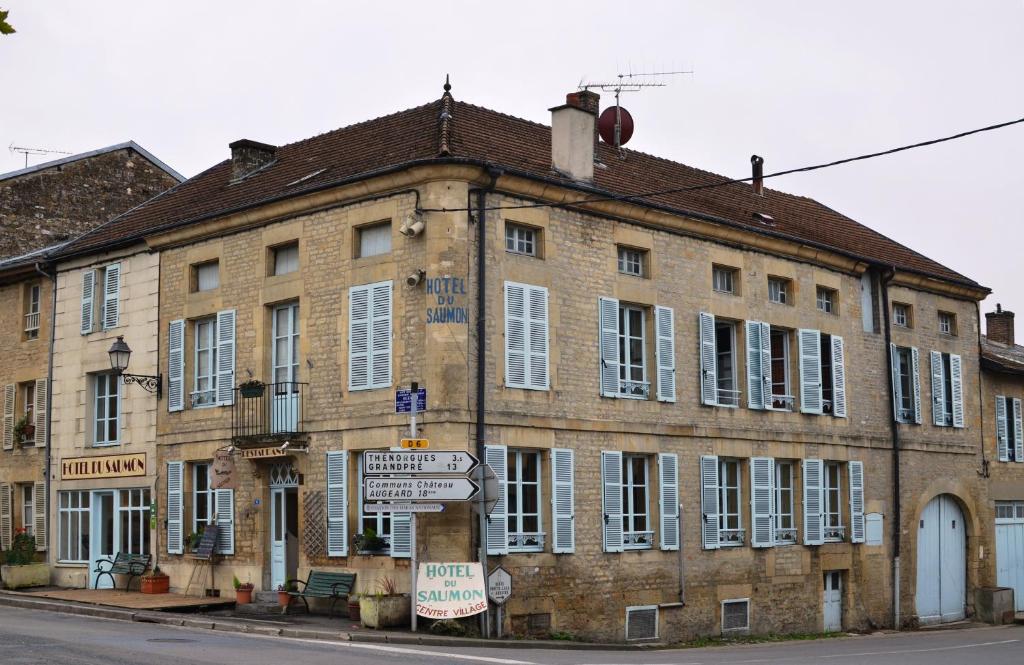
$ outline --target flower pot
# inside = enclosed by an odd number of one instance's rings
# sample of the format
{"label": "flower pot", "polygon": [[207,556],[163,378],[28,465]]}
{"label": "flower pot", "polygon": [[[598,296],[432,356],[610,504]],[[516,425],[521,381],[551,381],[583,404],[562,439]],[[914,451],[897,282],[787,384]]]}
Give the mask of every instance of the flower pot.
{"label": "flower pot", "polygon": [[236,591],[236,604],[249,604],[252,602],[253,588],[237,588]]}
{"label": "flower pot", "polygon": [[166,575],[155,575],[153,576],[144,576],[140,578],[140,592],[147,594],[160,594],[169,592],[169,577]]}
{"label": "flower pot", "polygon": [[4,586],[9,589],[15,589],[38,586],[47,586],[50,580],[48,563],[34,563],[23,565],[8,565],[0,566],[0,577],[3,581]]}
{"label": "flower pot", "polygon": [[291,597],[287,591],[278,591],[278,600],[279,606],[283,608],[289,606],[291,599]]}
{"label": "flower pot", "polygon": [[347,602],[348,614],[348,619],[355,621],[360,621],[360,601],[358,597],[354,598],[350,597]]}
{"label": "flower pot", "polygon": [[241,396],[244,398],[258,398],[263,396],[265,389],[265,385],[261,384],[259,385],[243,385],[239,388]]}
{"label": "flower pot", "polygon": [[35,428],[34,424],[29,424],[24,427],[22,434],[22,438],[26,440],[34,440],[35,434]]}
{"label": "flower pot", "polygon": [[410,624],[411,612],[410,597],[406,594],[395,594],[397,595],[373,596],[364,596],[359,599],[360,613],[360,618],[363,625],[370,628],[382,628],[402,626]]}

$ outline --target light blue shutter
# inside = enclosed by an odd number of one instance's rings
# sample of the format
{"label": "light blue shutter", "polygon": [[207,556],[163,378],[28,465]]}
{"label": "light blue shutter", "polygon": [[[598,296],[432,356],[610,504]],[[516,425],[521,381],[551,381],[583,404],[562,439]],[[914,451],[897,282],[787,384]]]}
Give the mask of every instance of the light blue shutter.
{"label": "light blue shutter", "polygon": [[942,353],[935,351],[930,351],[930,359],[931,377],[933,416],[933,424],[937,426],[946,426],[944,409],[945,397],[945,391],[944,370],[942,360]]}
{"label": "light blue shutter", "polygon": [[492,555],[503,555],[508,554],[507,479],[507,447],[499,445],[487,445],[485,449],[485,463],[489,465],[497,478],[498,486],[498,498],[491,512],[486,518],[486,534],[487,554]]}
{"label": "light blue shutter", "polygon": [[0,549],[5,551],[11,548],[13,533],[12,485],[5,482],[0,482]]}
{"label": "light blue shutter", "polygon": [[183,554],[183,488],[184,462],[178,462],[168,462],[167,467],[167,553],[172,554]]}
{"label": "light blue shutter", "polygon": [[4,450],[12,450],[14,446],[15,411],[16,395],[16,385],[12,383],[4,386],[3,403],[3,422],[2,435],[3,441],[2,445]]}
{"label": "light blue shutter", "polygon": [[1015,462],[1024,462],[1024,429],[1022,429],[1022,406],[1021,399],[1014,398],[1012,406],[1013,410],[1014,428],[1014,432],[1015,438],[1014,442],[1015,450]]}
{"label": "light blue shutter", "polygon": [[575,549],[574,526],[574,451],[570,449],[552,449],[551,454],[552,486],[552,552],[556,554],[563,553],[573,553]]}
{"label": "light blue shutter", "polygon": [[897,422],[905,422],[906,419],[901,416],[902,394],[902,385],[900,380],[899,359],[899,354],[898,349],[895,344],[890,343],[890,356],[892,391],[894,412],[894,417]]}
{"label": "light blue shutter", "polygon": [[333,557],[348,556],[347,515],[347,483],[348,451],[328,451],[326,455],[327,477],[327,555]]}
{"label": "light blue shutter", "polygon": [[662,550],[678,550],[680,546],[680,539],[678,461],[677,455],[672,453],[660,453],[658,457],[659,477],[659,499],[660,529],[661,535],[660,542]]}
{"label": "light blue shutter", "polygon": [[505,281],[505,363],[506,383],[507,387],[540,390],[549,389],[548,328],[548,292],[546,288]]}
{"label": "light blue shutter", "polygon": [[392,386],[392,284],[390,280],[371,285],[372,304],[371,309],[372,318],[370,327],[371,335],[371,349],[372,355],[370,388],[384,388]]}
{"label": "light blue shutter", "polygon": [[532,286],[527,289],[528,299],[527,313],[528,317],[528,367],[529,375],[528,387],[535,390],[548,390],[549,386],[548,331],[548,290],[543,287]]}
{"label": "light blue shutter", "polygon": [[919,369],[919,353],[917,347],[911,347],[911,357],[912,361],[911,365],[913,392],[913,399],[915,415],[915,423],[921,424],[922,420]]}
{"label": "light blue shutter", "polygon": [[48,500],[46,488],[46,483],[43,481],[36,481],[33,485],[33,533],[35,540],[35,546],[37,551],[45,551],[48,545],[47,528],[47,510]]}
{"label": "light blue shutter", "polygon": [[411,541],[411,517],[410,513],[391,513],[391,544],[390,553],[393,558],[410,558],[413,545]]}
{"label": "light blue shutter", "polygon": [[674,331],[674,313],[672,308],[660,306],[655,306],[656,353],[657,383],[657,400],[664,402],[676,402]]}
{"label": "light blue shutter", "polygon": [[718,549],[720,545],[719,466],[718,455],[705,455],[700,458],[702,521],[702,541],[704,549]]}
{"label": "light blue shutter", "polygon": [[87,270],[83,272],[83,279],[81,305],[81,324],[80,331],[83,335],[91,333],[94,325],[95,299],[95,292],[96,270]]}
{"label": "light blue shutter", "polygon": [[232,405],[234,397],[236,316],[235,310],[218,311],[216,319],[217,351],[217,403],[221,405]]}
{"label": "light blue shutter", "polygon": [[112,329],[117,327],[119,323],[119,302],[120,280],[120,268],[119,264],[110,264],[104,271],[105,277],[103,307],[102,326],[104,330]]}
{"label": "light blue shutter", "polygon": [[600,351],[600,385],[601,395],[607,397],[620,397],[619,338],[619,303],[618,299],[601,297],[599,301]]}
{"label": "light blue shutter", "polygon": [[747,321],[745,326],[746,334],[747,378],[748,398],[748,407],[752,409],[765,409],[765,390],[762,345],[762,329],[761,322],[755,321]]}
{"label": "light blue shutter", "polygon": [[622,453],[618,451],[602,451],[601,456],[602,490],[603,530],[603,548],[605,552],[623,552],[622,500],[621,491],[622,467]]}
{"label": "light blue shutter", "polygon": [[512,388],[527,388],[527,380],[526,289],[524,285],[506,281],[505,286],[505,378],[506,386]]}
{"label": "light blue shutter", "polygon": [[863,543],[865,539],[864,494],[864,476],[863,461],[849,461],[848,470],[850,489],[851,543]]}
{"label": "light blue shutter", "polygon": [[847,417],[847,402],[845,378],[845,363],[844,342],[842,337],[833,335],[831,338],[832,352],[833,409],[832,414],[837,417]]}
{"label": "light blue shutter", "polygon": [[749,460],[751,495],[750,501],[752,520],[751,546],[758,548],[774,546],[774,520],[775,514],[774,497],[774,474],[775,468],[774,459],[769,457],[756,457]]}
{"label": "light blue shutter", "polygon": [[996,423],[997,445],[998,461],[1009,461],[1008,421],[1009,414],[1007,412],[1005,396],[996,396]]}
{"label": "light blue shutter", "polygon": [[801,404],[800,409],[802,413],[819,414],[823,413],[822,394],[821,361],[820,342],[820,331],[811,329],[799,329],[798,336],[800,387]]}
{"label": "light blue shutter", "polygon": [[217,553],[225,555],[233,555],[235,546],[234,519],[235,515],[234,506],[234,489],[216,489],[214,493],[216,520],[218,531],[216,547]]}
{"label": "light blue shutter", "polygon": [[699,312],[700,357],[701,387],[701,404],[716,406],[718,403],[717,376],[717,358],[715,316],[705,312]]}
{"label": "light blue shutter", "polygon": [[804,459],[803,464],[803,471],[804,545],[821,545],[824,541],[822,508],[823,504],[823,462],[819,459]]}
{"label": "light blue shutter", "polygon": [[49,388],[47,379],[36,379],[35,384],[34,409],[35,431],[35,440],[36,446],[46,445],[47,431],[48,394]]}
{"label": "light blue shutter", "polygon": [[185,320],[179,319],[170,322],[168,337],[168,387],[167,406],[169,413],[184,410],[184,344]]}
{"label": "light blue shutter", "polygon": [[963,378],[962,373],[962,360],[960,355],[954,354],[950,354],[950,369],[951,375],[950,382],[952,394],[953,426],[957,428],[961,428],[965,427],[964,418],[963,390],[962,385]]}
{"label": "light blue shutter", "polygon": [[349,289],[349,391],[364,390],[370,388],[370,290],[368,286],[356,286]]}

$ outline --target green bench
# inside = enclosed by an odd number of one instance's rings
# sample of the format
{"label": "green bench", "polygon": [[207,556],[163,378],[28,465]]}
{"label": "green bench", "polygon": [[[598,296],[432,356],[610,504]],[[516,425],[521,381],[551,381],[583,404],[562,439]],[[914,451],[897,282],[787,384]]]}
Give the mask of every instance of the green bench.
{"label": "green bench", "polygon": [[309,610],[308,598],[327,598],[331,599],[329,615],[333,615],[335,604],[342,599],[346,600],[354,587],[357,574],[351,573],[339,573],[311,570],[306,581],[297,579],[288,581],[285,585],[285,589],[291,589],[299,585],[303,585],[301,589],[289,591],[289,603],[283,607],[282,614],[287,614],[289,608],[296,598],[303,600],[307,614]]}
{"label": "green bench", "polygon": [[[133,578],[141,577],[149,567],[151,560],[151,554],[134,554],[123,552],[118,552],[113,561],[102,559],[95,561],[96,567],[93,572],[97,574],[94,588],[98,588],[99,581],[105,575],[110,577],[112,585],[116,590],[116,581],[113,575],[118,574],[127,575],[128,579],[124,590],[128,590]],[[110,567],[104,568],[104,564]]]}

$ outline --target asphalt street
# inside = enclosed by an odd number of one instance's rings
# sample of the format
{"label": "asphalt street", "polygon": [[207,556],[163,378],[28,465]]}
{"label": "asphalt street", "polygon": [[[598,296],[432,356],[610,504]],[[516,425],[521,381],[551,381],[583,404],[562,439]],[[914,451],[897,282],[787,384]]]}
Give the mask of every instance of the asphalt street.
{"label": "asphalt street", "polygon": [[507,665],[717,665],[833,663],[837,665],[939,665],[983,662],[987,665],[1024,664],[1024,626],[974,628],[742,646],[646,651],[600,651],[423,647],[306,640],[256,636],[128,622],[6,607],[0,607],[0,662],[5,665],[46,664],[77,665],[182,665],[188,664],[253,665],[277,665],[287,663],[346,665],[433,664],[448,663]]}

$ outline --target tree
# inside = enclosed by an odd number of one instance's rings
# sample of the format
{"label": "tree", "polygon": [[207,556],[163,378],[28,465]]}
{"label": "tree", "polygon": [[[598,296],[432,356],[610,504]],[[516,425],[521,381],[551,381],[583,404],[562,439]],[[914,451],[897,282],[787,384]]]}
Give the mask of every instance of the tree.
{"label": "tree", "polygon": [[0,35],[7,35],[12,34],[16,32],[14,28],[7,22],[9,11],[4,10],[0,9]]}

